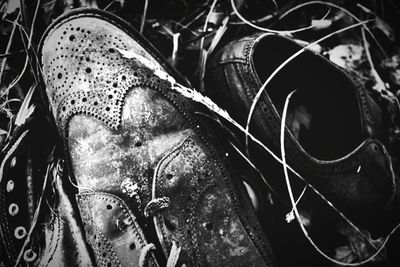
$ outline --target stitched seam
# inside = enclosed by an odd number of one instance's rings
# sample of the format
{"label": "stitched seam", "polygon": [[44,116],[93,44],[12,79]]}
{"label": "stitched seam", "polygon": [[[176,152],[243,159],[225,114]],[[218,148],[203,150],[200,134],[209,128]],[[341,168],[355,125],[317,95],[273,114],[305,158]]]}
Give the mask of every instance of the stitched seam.
{"label": "stitched seam", "polygon": [[140,227],[136,220],[136,218],[132,212],[129,208],[124,202],[123,200],[116,196],[109,193],[101,192],[97,192],[93,193],[86,193],[78,194],[77,197],[82,199],[83,200],[87,201],[91,198],[108,201],[118,205],[122,210],[123,211],[125,216],[131,220],[128,222],[132,222],[134,227],[133,228],[136,238],[138,239],[142,246],[143,246],[148,243],[147,242],[140,232]]}

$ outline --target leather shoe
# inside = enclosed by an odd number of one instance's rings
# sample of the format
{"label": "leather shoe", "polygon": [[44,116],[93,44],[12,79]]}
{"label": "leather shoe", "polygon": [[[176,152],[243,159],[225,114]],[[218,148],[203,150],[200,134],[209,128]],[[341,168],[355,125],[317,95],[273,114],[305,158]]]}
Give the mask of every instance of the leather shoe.
{"label": "leather shoe", "polygon": [[[63,183],[74,187],[77,191],[75,196],[78,213],[76,224],[85,233],[83,242],[88,248],[91,263],[103,266],[139,266],[147,262],[153,265],[186,266],[210,265],[217,266],[247,265],[254,266],[274,266],[274,260],[268,243],[258,223],[249,198],[238,176],[232,169],[222,147],[203,121],[194,115],[201,109],[190,100],[175,91],[173,86],[189,86],[142,36],[124,22],[111,14],[96,10],[78,10],[63,16],[51,25],[43,37],[41,52],[46,91],[64,148],[66,174]],[[56,254],[63,261],[69,255]]]}
{"label": "leather shoe", "polygon": [[[349,217],[366,227],[373,227],[391,202],[395,192],[395,177],[390,156],[386,149],[387,139],[385,133],[381,110],[354,75],[340,68],[313,51],[307,50],[283,67],[266,87],[257,104],[250,125],[251,132],[280,156],[280,134],[281,118],[285,101],[288,95],[294,91],[292,99],[289,103],[285,134],[285,147],[288,164],[308,182],[316,188]],[[232,115],[234,119],[245,126],[252,102],[265,81],[284,61],[303,47],[291,39],[278,35],[266,33],[258,33],[231,42],[218,51],[209,62],[206,75],[206,93]],[[260,155],[256,153],[257,149],[250,149],[250,155],[270,178],[273,167],[267,164],[266,154]],[[377,219],[371,220],[371,213]],[[281,166],[278,172],[282,173]]]}

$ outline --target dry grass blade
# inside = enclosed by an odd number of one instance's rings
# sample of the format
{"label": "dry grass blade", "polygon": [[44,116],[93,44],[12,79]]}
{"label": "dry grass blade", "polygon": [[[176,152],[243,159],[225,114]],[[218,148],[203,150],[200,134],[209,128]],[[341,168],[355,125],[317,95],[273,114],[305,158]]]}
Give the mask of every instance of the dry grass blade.
{"label": "dry grass blade", "polygon": [[149,0],[145,0],[144,2],[144,6],[143,11],[142,18],[140,26],[140,33],[143,34],[143,32],[146,20],[148,8],[148,4]]}
{"label": "dry grass blade", "polygon": [[207,57],[211,55],[211,54],[214,50],[220,41],[224,34],[228,28],[229,17],[225,17],[222,22],[220,27],[218,28],[212,41],[207,51]]}
{"label": "dry grass blade", "polygon": [[269,189],[281,202],[287,206],[289,206],[289,203],[279,195],[279,194],[269,183],[265,177],[262,173],[252,162],[238,147],[231,142],[229,142],[230,144],[235,150],[249,165],[253,170],[255,170],[260,177],[263,182]]}
{"label": "dry grass blade", "polygon": [[[199,53],[200,51],[198,67],[199,77],[199,90],[204,93],[204,78],[206,66],[207,57],[208,55],[207,50],[204,49],[204,38],[203,36],[200,40],[200,46]],[[203,28],[203,33],[206,33],[208,30],[208,23],[210,19],[211,15],[214,10],[218,0],[213,0],[205,21]]]}
{"label": "dry grass blade", "polygon": [[0,59],[2,58],[6,58],[19,55],[25,52],[25,50],[21,50],[19,51],[8,53],[0,54]]}
{"label": "dry grass blade", "polygon": [[106,6],[105,6],[103,10],[107,11],[116,1],[115,0],[111,0],[109,4]]}
{"label": "dry grass blade", "polygon": [[[299,196],[295,202],[295,203],[296,208],[298,204],[304,195],[308,187],[307,188],[307,184],[303,189]],[[294,220],[294,209],[292,206],[292,210],[286,215],[286,219],[289,224],[293,218]]]}
{"label": "dry grass blade", "polygon": [[[11,122],[14,115],[9,106],[12,102],[18,103],[22,101],[18,98],[13,98],[15,99],[5,99],[0,105],[0,112],[5,113],[7,117],[10,121]],[[13,129],[13,127],[12,123],[8,123],[8,130],[0,129],[1,133],[0,135],[6,134],[6,137],[3,139],[1,140],[9,140],[10,137]]]}
{"label": "dry grass blade", "polygon": [[173,47],[171,57],[172,65],[176,65],[177,58],[179,47],[179,41],[180,33],[176,33],[172,35],[173,43]]}
{"label": "dry grass blade", "polygon": [[[384,56],[387,57],[387,55],[385,51],[377,40],[374,35],[371,31],[367,26],[365,22],[364,24],[359,18],[352,13],[346,9],[335,4],[329,2],[317,1],[311,1],[301,4],[300,4],[289,10],[280,16],[280,20],[281,19],[298,9],[311,5],[319,4],[328,6],[333,7],[344,12],[346,14],[352,18],[358,23],[362,23],[362,24],[362,26],[369,34],[373,39],[381,51]],[[372,21],[374,20],[369,20]]]}
{"label": "dry grass blade", "polygon": [[[5,52],[5,54],[8,54],[10,51],[11,47],[14,37],[15,31],[17,27],[17,22],[20,18],[21,16],[21,12],[20,10],[17,16],[13,22],[13,28],[12,28]],[[2,83],[3,79],[3,75],[6,65],[7,61],[6,59],[8,58],[6,58],[2,61],[0,69],[0,83]]]}
{"label": "dry grass blade", "polygon": [[266,32],[274,33],[286,35],[303,31],[313,28],[315,26],[309,26],[302,28],[291,30],[275,30],[259,26],[253,23],[242,16],[238,10],[235,3],[235,0],[231,0],[231,6],[236,16],[246,24],[255,29]]}
{"label": "dry grass blade", "polygon": [[2,93],[1,91],[0,99],[2,99],[8,95],[10,90],[20,81],[23,75],[27,69],[29,61],[29,55],[26,55],[24,65],[22,70],[7,87]]}
{"label": "dry grass blade", "polygon": [[[9,91],[19,82],[27,70],[29,65],[31,70],[35,69],[32,64],[31,57],[29,51],[33,51],[33,53],[37,62],[38,62],[38,58],[36,52],[32,47],[32,41],[34,29],[34,26],[36,18],[40,3],[40,1],[38,1],[36,6],[32,24],[29,34],[28,34],[26,30],[17,20],[13,21],[4,20],[11,23],[14,23],[16,27],[18,27],[20,31],[22,44],[24,45],[25,53],[26,55],[24,64],[22,69],[15,79],[14,79],[2,93],[0,96],[0,99],[8,95]],[[32,71],[33,77],[37,83],[37,76],[35,71]],[[28,41],[26,44],[25,39],[26,37]],[[41,71],[40,67],[39,70]]]}
{"label": "dry grass blade", "polygon": [[21,105],[15,119],[15,122],[14,122],[16,126],[20,126],[24,124],[27,120],[33,113],[35,108],[35,105],[31,105],[29,106],[30,103],[34,92],[37,86],[36,84],[30,88]]}
{"label": "dry grass blade", "polygon": [[383,81],[376,70],[373,62],[372,59],[370,51],[369,44],[366,38],[364,29],[362,29],[362,36],[364,47],[365,52],[367,57],[367,59],[371,68],[371,72],[377,84],[374,88],[380,92],[386,89],[385,83]]}

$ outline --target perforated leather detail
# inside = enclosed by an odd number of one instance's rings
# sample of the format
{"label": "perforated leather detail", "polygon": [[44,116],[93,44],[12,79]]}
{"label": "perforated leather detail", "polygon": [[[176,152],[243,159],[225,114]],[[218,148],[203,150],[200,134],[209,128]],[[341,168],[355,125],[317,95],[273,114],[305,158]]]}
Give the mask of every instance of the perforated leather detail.
{"label": "perforated leather detail", "polygon": [[[0,193],[0,237],[6,252],[4,258],[9,264],[13,265],[16,260],[25,240],[27,230],[30,226],[29,215],[29,206],[27,200],[27,159],[26,144],[29,139],[29,135],[22,134],[19,138],[14,137],[21,142],[11,143],[5,153],[1,155],[1,162]],[[10,190],[10,181],[12,181],[12,190]]]}
{"label": "perforated leather detail", "polygon": [[106,237],[102,233],[96,226],[88,226],[88,224],[85,220],[84,223],[85,229],[91,229],[86,233],[88,233],[87,240],[91,247],[94,251],[97,264],[102,267],[107,267],[122,266],[116,255],[115,251],[113,250],[112,245],[108,242]]}
{"label": "perforated leather detail", "polygon": [[136,221],[135,217],[123,200],[111,194],[98,192],[94,193],[85,193],[77,195],[78,204],[84,225],[87,239],[95,253],[96,257],[96,262],[101,263],[101,266],[137,266],[139,260],[140,250],[146,243],[144,235]]}
{"label": "perforated leather detail", "polygon": [[46,79],[47,89],[59,125],[64,129],[66,122],[73,114],[87,114],[96,117],[115,130],[121,122],[121,111],[126,93],[134,86],[144,85],[154,87],[160,87],[163,82],[152,73],[151,67],[160,67],[159,63],[146,56],[145,66],[136,58],[129,58],[130,51],[135,51],[135,56],[144,58],[148,53],[117,27],[98,19],[89,20],[85,18],[80,18],[60,25],[52,33],[52,37],[47,40],[43,49],[44,75]]}
{"label": "perforated leather detail", "polygon": [[[207,172],[216,167],[221,187],[232,201],[230,205],[231,215],[241,220],[246,227],[242,227],[243,234],[251,243],[251,255],[242,257],[245,262],[248,257],[254,257],[264,265],[272,260],[269,244],[263,235],[251,208],[250,199],[242,192],[237,190],[236,186],[241,183],[236,175],[233,179],[226,171],[225,165],[214,147],[207,138],[208,130],[202,128],[203,124],[195,119],[193,114],[199,110],[192,101],[173,91],[169,82],[163,81],[153,74],[155,69],[163,71],[168,69],[168,65],[163,66],[153,57],[157,53],[150,47],[143,48],[136,40],[139,34],[131,34],[123,31],[127,26],[119,27],[119,22],[109,14],[103,14],[98,11],[90,11],[63,18],[48,32],[43,44],[42,55],[47,92],[58,124],[58,129],[64,138],[64,150],[67,161],[67,165],[81,192],[77,199],[89,244],[100,264],[118,264],[114,257],[114,253],[122,265],[137,264],[137,260],[131,259],[145,243],[144,234],[136,235],[141,231],[138,225],[132,224],[133,211],[137,217],[144,215],[139,212],[150,201],[150,181],[159,161],[188,136],[193,136],[197,145],[191,147],[201,155],[200,163],[196,161],[196,156],[185,159],[186,153],[179,154],[180,164],[186,164],[194,175],[192,191],[200,195],[208,190],[208,183],[197,182],[200,172],[207,178]],[[207,255],[194,246],[202,247],[203,243],[190,233],[181,232],[176,235],[185,235],[187,242],[196,252],[201,258],[192,259],[195,264],[205,262]],[[138,189],[136,192],[143,207],[137,207],[136,195],[130,198],[121,191],[121,184],[128,177]],[[103,251],[112,257],[112,263],[101,260]],[[88,188],[97,191],[96,193],[81,193]],[[219,250],[218,243],[210,245],[215,252]],[[165,250],[165,258],[169,256],[169,250]],[[139,225],[145,230],[148,225]],[[183,207],[183,200],[179,205]],[[118,196],[124,198],[123,202]],[[122,152],[117,154],[112,151]]]}

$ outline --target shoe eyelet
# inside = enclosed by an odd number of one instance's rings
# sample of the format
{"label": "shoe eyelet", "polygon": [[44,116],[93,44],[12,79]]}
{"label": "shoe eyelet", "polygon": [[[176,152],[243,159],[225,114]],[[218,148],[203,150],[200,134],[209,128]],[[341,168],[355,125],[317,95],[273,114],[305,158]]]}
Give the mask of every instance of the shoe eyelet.
{"label": "shoe eyelet", "polygon": [[32,249],[29,249],[24,252],[24,256],[23,257],[26,262],[31,262],[35,260],[37,256],[37,252],[36,254]]}
{"label": "shoe eyelet", "polygon": [[134,146],[137,147],[138,147],[142,146],[142,142],[140,141],[136,141],[138,142],[135,142]]}
{"label": "shoe eyelet", "polygon": [[9,180],[7,183],[6,188],[6,190],[9,194],[9,192],[13,191],[14,187],[14,182],[13,180]]}
{"label": "shoe eyelet", "polygon": [[9,210],[9,214],[12,216],[14,216],[18,214],[19,210],[19,208],[17,204],[13,203],[11,205],[10,203]]}
{"label": "shoe eyelet", "polygon": [[15,228],[14,234],[15,238],[19,239],[19,240],[25,237],[27,233],[25,228],[23,226],[19,226]]}
{"label": "shoe eyelet", "polygon": [[377,145],[373,145],[372,147],[375,152],[378,152],[378,146]]}

